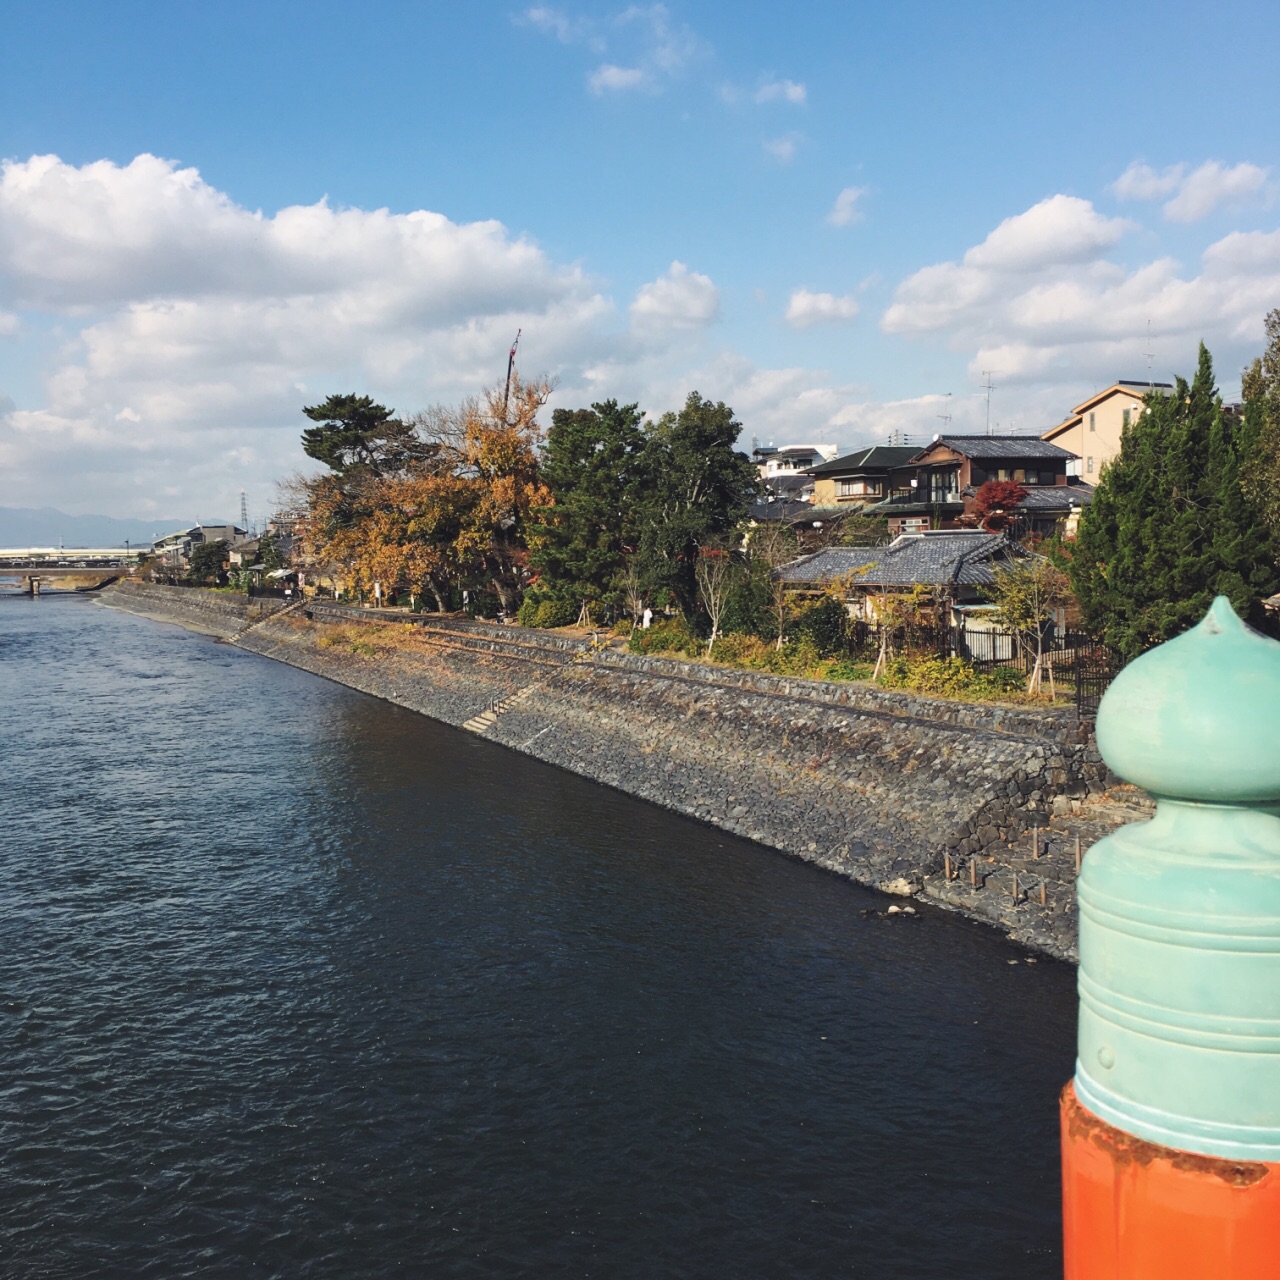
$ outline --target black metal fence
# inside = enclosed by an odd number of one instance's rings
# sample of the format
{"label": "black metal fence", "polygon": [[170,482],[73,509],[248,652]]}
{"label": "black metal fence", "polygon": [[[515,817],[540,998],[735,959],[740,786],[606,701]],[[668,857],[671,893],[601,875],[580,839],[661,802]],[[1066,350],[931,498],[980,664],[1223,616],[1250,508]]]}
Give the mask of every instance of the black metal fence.
{"label": "black metal fence", "polygon": [[[889,651],[915,658],[959,657],[981,672],[1000,667],[1013,668],[1029,678],[1037,658],[1035,645],[1020,641],[1018,637],[996,628],[948,623],[926,623],[894,628],[887,638]],[[1042,673],[1048,678],[1051,667],[1053,683],[1065,692],[1074,691],[1076,706],[1082,716],[1094,717],[1101,697],[1124,663],[1121,655],[1085,633],[1050,626],[1041,639],[1040,654]],[[879,625],[860,620],[851,623],[849,642],[852,655],[872,661],[879,652],[885,634]]]}

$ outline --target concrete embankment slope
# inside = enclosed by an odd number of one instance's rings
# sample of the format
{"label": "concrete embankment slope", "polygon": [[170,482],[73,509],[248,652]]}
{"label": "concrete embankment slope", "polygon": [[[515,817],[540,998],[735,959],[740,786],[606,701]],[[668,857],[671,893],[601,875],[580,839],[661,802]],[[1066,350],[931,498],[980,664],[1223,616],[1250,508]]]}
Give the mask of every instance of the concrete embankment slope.
{"label": "concrete embankment slope", "polygon": [[1058,955],[1074,957],[1073,870],[1058,858],[1019,853],[1031,827],[1102,789],[1103,768],[1086,736],[1065,711],[976,706],[852,685],[790,679],[604,650],[560,634],[442,619],[419,625],[370,626],[358,612],[320,605],[310,612],[253,622],[242,600],[189,589],[123,584],[108,591],[108,603],[212,632],[252,650],[485,736],[498,743],[893,893],[918,893],[1003,927],[1028,944]]}

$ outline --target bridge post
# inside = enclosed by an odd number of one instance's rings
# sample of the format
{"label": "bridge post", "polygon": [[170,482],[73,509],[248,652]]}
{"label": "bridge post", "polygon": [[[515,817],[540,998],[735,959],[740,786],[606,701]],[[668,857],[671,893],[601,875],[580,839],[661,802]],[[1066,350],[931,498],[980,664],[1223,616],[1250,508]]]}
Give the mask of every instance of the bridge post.
{"label": "bridge post", "polygon": [[31,574],[28,578],[28,594],[34,598],[39,596],[41,583],[39,577]]}
{"label": "bridge post", "polygon": [[1221,596],[1197,627],[1137,659],[1119,675],[1101,702],[1097,722],[1098,746],[1113,771],[1148,790],[1158,800],[1155,819],[1123,828],[1090,849],[1080,875],[1080,1001],[1077,1070],[1061,1099],[1065,1280],[1260,1280],[1277,1275],[1280,1257],[1280,645],[1244,626]]}

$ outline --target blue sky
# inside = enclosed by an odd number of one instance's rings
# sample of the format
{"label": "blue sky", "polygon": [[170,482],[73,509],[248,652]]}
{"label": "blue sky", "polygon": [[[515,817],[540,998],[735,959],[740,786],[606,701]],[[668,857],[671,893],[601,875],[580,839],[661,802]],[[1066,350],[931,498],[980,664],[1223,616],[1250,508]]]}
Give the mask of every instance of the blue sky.
{"label": "blue sky", "polygon": [[362,390],[406,412],[475,392],[500,376],[517,325],[523,369],[559,379],[555,403],[574,405],[613,394],[659,414],[694,388],[734,405],[748,439],[831,440],[850,447],[901,430],[926,439],[950,412],[953,429],[982,429],[982,370],[993,369],[992,419],[1004,428],[1043,429],[1114,378],[1191,370],[1201,336],[1211,345],[1226,394],[1261,341],[1263,314],[1280,303],[1279,23],[1263,4],[871,4],[459,5],[392,3],[8,3],[0,115],[0,461],[16,504],[133,515],[233,513],[243,486],[257,512],[271,505],[274,479],[301,465],[299,408],[337,390]]}

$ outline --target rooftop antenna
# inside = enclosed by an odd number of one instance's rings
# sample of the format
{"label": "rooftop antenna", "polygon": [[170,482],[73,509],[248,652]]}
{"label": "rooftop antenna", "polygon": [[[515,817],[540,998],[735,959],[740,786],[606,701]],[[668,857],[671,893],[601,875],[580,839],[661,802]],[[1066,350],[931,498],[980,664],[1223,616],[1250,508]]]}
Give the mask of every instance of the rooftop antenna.
{"label": "rooftop antenna", "polygon": [[1154,353],[1151,349],[1151,322],[1148,316],[1147,325],[1147,346],[1148,350],[1144,353],[1146,355],[1148,364],[1148,375],[1149,393],[1153,392],[1153,375],[1152,371],[1153,367]]}
{"label": "rooftop antenna", "polygon": [[514,363],[518,344],[523,328],[518,328],[516,337],[510,348],[503,402],[503,422],[507,422],[507,409],[511,382],[514,369]]}
{"label": "rooftop antenna", "polygon": [[986,434],[991,436],[990,406],[991,408],[991,393],[996,387],[992,380],[994,371],[989,370],[981,371],[986,381],[983,385],[986,392]]}
{"label": "rooftop antenna", "polygon": [[952,416],[950,408],[950,402],[952,393],[948,392],[945,396],[945,412],[936,416],[944,423],[944,430],[948,429]]}
{"label": "rooftop antenna", "polygon": [[247,508],[247,502],[245,490],[242,488],[240,492],[240,525],[247,537],[249,531],[249,526]]}

